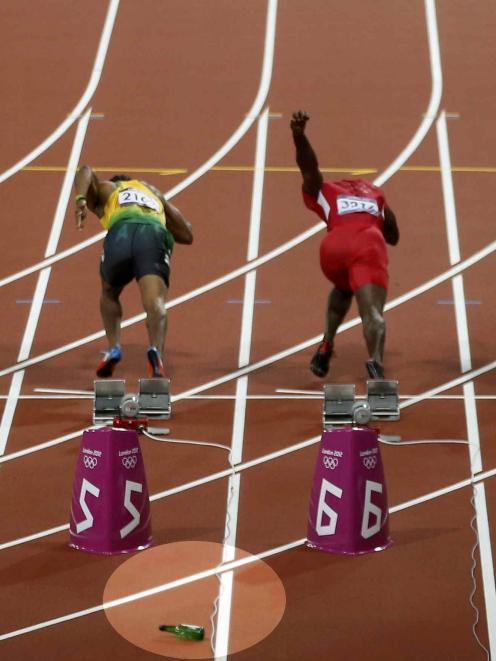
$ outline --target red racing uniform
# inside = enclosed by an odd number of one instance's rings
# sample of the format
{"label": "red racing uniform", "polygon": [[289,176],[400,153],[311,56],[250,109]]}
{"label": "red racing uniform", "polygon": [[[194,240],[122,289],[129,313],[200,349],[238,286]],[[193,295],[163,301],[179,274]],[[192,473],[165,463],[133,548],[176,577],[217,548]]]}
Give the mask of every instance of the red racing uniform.
{"label": "red racing uniform", "polygon": [[345,291],[353,291],[366,284],[374,284],[387,289],[388,283],[388,259],[386,243],[382,231],[386,201],[381,189],[362,179],[324,182],[316,198],[303,191],[305,206],[317,213],[327,226],[327,232],[321,243],[320,250],[320,262],[323,273],[338,289]]}

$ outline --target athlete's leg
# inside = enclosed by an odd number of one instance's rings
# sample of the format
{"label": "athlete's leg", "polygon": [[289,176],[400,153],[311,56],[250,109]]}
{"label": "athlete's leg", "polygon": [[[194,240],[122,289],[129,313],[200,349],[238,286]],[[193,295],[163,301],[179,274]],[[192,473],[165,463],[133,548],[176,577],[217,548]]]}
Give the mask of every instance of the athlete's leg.
{"label": "athlete's leg", "polygon": [[324,338],[311,360],[310,365],[310,369],[316,376],[323,377],[328,373],[329,365],[332,355],[335,335],[339,326],[342,322],[350,307],[353,296],[353,292],[334,287],[329,294],[326,311],[325,328]]}
{"label": "athlete's leg", "polygon": [[353,294],[352,292],[339,289],[335,286],[329,294],[326,313],[326,321],[324,338],[329,341],[332,346],[333,344],[335,335],[339,326],[343,321],[351,305]]}
{"label": "athlete's leg", "polygon": [[113,287],[102,278],[102,289],[100,301],[100,307],[101,315],[107,337],[109,349],[105,353],[97,367],[96,373],[98,377],[105,378],[112,376],[116,365],[121,359],[122,355],[120,347],[120,327],[122,316],[122,309],[119,297],[123,287]]}
{"label": "athlete's leg", "polygon": [[383,313],[387,293],[386,289],[378,285],[372,284],[365,284],[358,288],[355,293],[359,311],[363,326],[363,331],[370,359],[378,363],[381,368],[383,364],[383,358],[385,338],[385,325]]}
{"label": "athlete's leg", "polygon": [[122,308],[119,297],[124,287],[116,287],[109,284],[102,277],[102,288],[100,302],[100,310],[102,319],[108,342],[109,347],[120,346],[120,337],[122,313]]}
{"label": "athlete's leg", "polygon": [[146,321],[150,345],[157,348],[161,355],[163,352],[167,327],[167,313],[165,305],[165,301],[167,292],[167,287],[162,277],[152,274],[148,274],[141,277],[138,282],[140,290],[143,306],[147,316]]}

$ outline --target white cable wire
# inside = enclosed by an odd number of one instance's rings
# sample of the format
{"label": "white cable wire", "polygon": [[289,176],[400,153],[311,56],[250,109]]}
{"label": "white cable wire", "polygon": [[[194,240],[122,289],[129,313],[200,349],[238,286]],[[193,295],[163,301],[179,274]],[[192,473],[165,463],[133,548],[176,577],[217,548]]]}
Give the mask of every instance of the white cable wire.
{"label": "white cable wire", "polygon": [[[235,477],[236,473],[235,466],[232,461],[231,456],[231,448],[228,446],[211,442],[177,439],[163,438],[155,436],[142,428],[142,433],[149,438],[153,440],[165,443],[184,444],[189,445],[213,447],[228,451],[228,459],[232,473],[231,477]],[[213,606],[210,618],[211,628],[210,645],[215,658],[215,619],[218,609],[218,604],[222,594],[223,587],[221,577],[219,571],[222,567],[224,563],[222,562],[217,565],[215,575],[219,583],[219,590],[217,595],[213,602]],[[231,531],[230,526],[230,516],[229,512],[230,506],[234,493],[234,484],[232,480],[227,503],[227,513],[224,537],[222,541],[223,548],[230,536]]]}
{"label": "white cable wire", "polygon": [[[480,611],[474,601],[474,597],[477,590],[477,582],[475,573],[477,566],[476,552],[479,546],[479,538],[477,526],[476,527],[477,514],[475,502],[475,485],[472,485],[472,496],[470,500],[474,513],[470,522],[470,526],[474,534],[476,540],[471,552],[472,565],[471,566],[472,590],[469,596],[469,603],[475,613],[475,619],[472,625],[473,634],[480,647],[485,651],[487,661],[490,661],[490,652],[482,642],[478,636],[477,629],[480,618]],[[475,477],[472,473],[472,479]]]}
{"label": "white cable wire", "polygon": [[382,443],[387,445],[400,446],[407,445],[430,444],[454,444],[473,445],[477,445],[465,440],[448,439],[436,440],[438,439],[426,440],[402,441],[389,441],[385,439],[379,435],[378,440]]}
{"label": "white cable wire", "polygon": [[[478,636],[477,629],[480,619],[480,613],[479,609],[475,603],[474,598],[477,591],[477,586],[476,571],[477,565],[476,552],[479,546],[479,537],[478,530],[476,525],[477,515],[475,500],[475,489],[476,487],[474,482],[475,474],[471,469],[472,495],[470,502],[473,508],[474,512],[470,522],[470,526],[475,536],[475,543],[472,548],[471,552],[471,556],[472,563],[470,572],[472,581],[472,590],[469,596],[469,603],[475,614],[475,619],[472,625],[472,629],[475,640],[481,648],[486,654],[487,661],[490,661],[490,652]],[[423,440],[395,442],[387,441],[379,436],[379,441],[384,444],[397,446],[402,445],[435,444],[460,444],[477,447],[480,454],[480,444],[474,443],[464,440],[447,439],[437,440]]]}

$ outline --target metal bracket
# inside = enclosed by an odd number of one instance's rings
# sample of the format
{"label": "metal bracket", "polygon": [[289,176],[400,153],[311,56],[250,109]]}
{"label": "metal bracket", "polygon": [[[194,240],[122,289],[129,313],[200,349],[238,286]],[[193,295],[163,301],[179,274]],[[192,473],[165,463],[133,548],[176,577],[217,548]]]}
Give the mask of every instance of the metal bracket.
{"label": "metal bracket", "polygon": [[382,380],[376,379],[367,381],[367,397],[370,407],[372,415],[372,419],[379,420],[395,421],[400,419],[398,388],[398,380]]}
{"label": "metal bracket", "polygon": [[114,417],[120,415],[120,405],[125,393],[125,380],[95,380],[94,385],[95,395],[93,411],[93,423],[106,423],[113,420]]}
{"label": "metal bracket", "polygon": [[400,419],[398,388],[398,380],[382,380],[377,379],[367,381],[367,396],[355,398],[355,384],[325,384],[324,389],[323,426],[325,430],[339,426],[352,424],[363,425],[371,421],[394,421]]}
{"label": "metal bracket", "polygon": [[141,415],[156,419],[169,419],[171,415],[170,382],[168,378],[153,378],[149,379],[139,379],[139,411]]}
{"label": "metal bracket", "polygon": [[353,409],[355,401],[355,384],[326,384],[324,387],[324,398],[323,421],[324,429],[328,429],[336,425],[349,424],[353,422]]}

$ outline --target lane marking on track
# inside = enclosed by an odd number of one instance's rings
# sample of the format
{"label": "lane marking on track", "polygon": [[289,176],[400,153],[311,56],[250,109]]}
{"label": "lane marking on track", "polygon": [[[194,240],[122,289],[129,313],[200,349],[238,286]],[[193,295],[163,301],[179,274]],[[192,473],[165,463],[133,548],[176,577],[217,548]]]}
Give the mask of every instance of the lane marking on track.
{"label": "lane marking on track", "polygon": [[[256,96],[248,115],[222,146],[215,153],[187,178],[165,193],[166,199],[171,199],[206,173],[234,148],[247,132],[258,117],[263,107],[270,87],[272,72],[274,49],[277,0],[267,0],[267,9],[266,28],[261,76]],[[51,258],[0,280],[0,287],[26,276],[78,252],[102,240],[107,233],[103,231]],[[319,227],[317,225],[314,234]]]}
{"label": "lane marking on track", "polygon": [[[256,148],[247,253],[246,260],[250,262],[258,257],[259,249],[264,180],[264,168],[266,157],[269,111],[268,106],[260,116],[257,125]],[[229,638],[234,578],[233,572],[226,572],[221,575],[218,603],[217,624],[216,632],[212,639],[214,646],[215,659],[227,659],[229,644]],[[256,274],[255,270],[245,274],[245,280],[238,359],[238,367],[242,368],[249,365],[250,359],[254,312],[255,308]],[[222,564],[234,560],[236,540],[241,475],[234,473],[229,476],[227,490],[227,503],[223,545]],[[248,385],[248,375],[243,375],[236,380],[234,412],[231,445],[231,462],[234,466],[241,463],[243,452]]]}
{"label": "lane marking on track", "polygon": [[[184,168],[157,168],[116,166],[112,167],[97,167],[92,168],[97,172],[125,172],[166,175],[185,174],[189,171]],[[353,167],[319,166],[322,173],[367,174],[374,174],[378,172],[377,167]],[[496,173],[496,166],[452,166],[452,172],[465,173]],[[423,165],[417,165],[407,166],[403,165],[395,172],[441,173],[441,166]],[[213,166],[208,172],[232,172],[253,173],[254,167],[250,165],[227,165],[225,166]],[[67,169],[63,166],[28,166],[22,170],[28,172],[63,172]],[[295,166],[265,166],[265,173],[300,173],[299,168]]]}
{"label": "lane marking on track", "polygon": [[[469,268],[489,255],[496,251],[496,240],[470,257],[430,280],[389,302],[385,305],[385,311],[391,310],[442,283]],[[238,370],[205,385],[197,387],[194,392],[187,391],[183,396],[194,394],[238,377],[245,373],[251,372],[310,347],[318,342],[322,338],[320,334],[249,366],[242,371]],[[251,270],[272,259],[279,248],[234,271],[167,303],[166,308],[169,309],[202,294]],[[105,332],[101,331],[40,355],[18,363],[0,371],[0,377],[39,363],[81,346],[104,336]],[[343,332],[361,323],[360,318],[356,317],[341,326],[337,333]],[[144,320],[145,314],[140,314],[125,320],[122,324],[123,328],[134,324],[139,320]]]}
{"label": "lane marking on track", "polygon": [[[89,109],[78,123],[73,145],[69,159],[67,171],[63,181],[44,257],[49,257],[55,254],[61,233],[74,176],[86,133],[91,109]],[[34,294],[18,357],[18,361],[26,360],[30,353],[46,293],[52,268],[48,267],[40,272]],[[18,372],[13,376],[7,399],[0,424],[0,455],[4,455],[24,377],[24,370]]]}
{"label": "lane marking on track", "polygon": [[[493,625],[496,620],[496,589],[490,535],[490,527],[487,512],[484,484],[475,485],[473,490],[478,544],[486,612],[486,617],[490,651],[493,658],[496,657],[496,629]],[[452,176],[446,113],[442,111],[436,123],[436,130],[441,170],[441,177],[450,263],[453,264],[460,261],[459,237],[454,190]],[[463,275],[459,274],[452,279],[454,307],[461,371],[466,372],[472,369],[472,364],[469,333],[466,310]],[[475,393],[473,380],[463,385],[467,436],[470,444],[468,448],[472,476],[482,470],[482,459]],[[473,631],[479,645],[483,646],[473,625]],[[477,622],[480,613],[475,609]],[[477,586],[474,581],[474,591]]]}
{"label": "lane marking on track", "polygon": [[[255,555],[225,564],[222,568],[216,567],[139,592],[92,607],[74,612],[9,632],[0,635],[0,641],[16,637],[83,617],[165,592],[215,575],[220,572],[229,572],[252,563],[299,547],[305,544],[307,538],[301,538],[283,545],[266,550]],[[496,476],[496,467],[471,479],[464,480],[390,508],[388,513],[392,514],[426,502]]]}
{"label": "lane marking on track", "polygon": [[90,101],[99,83],[112,33],[119,4],[119,0],[110,0],[108,9],[97,52],[95,60],[88,84],[85,91],[72,111],[68,116],[48,138],[26,156],[0,175],[0,184],[5,181],[35,159],[57,141],[70,127],[73,123],[77,121]]}
{"label": "lane marking on track", "polygon": [[[440,66],[440,56],[434,0],[424,0],[425,7],[431,69],[431,91],[428,109],[430,116],[424,118],[410,141],[389,167],[373,182],[377,185],[381,185],[400,169],[417,148],[432,124],[438,111],[442,90],[442,78]],[[269,0],[267,16],[266,36],[264,48],[264,56],[260,86],[250,114],[224,145],[207,161],[191,175],[177,186],[166,193],[166,197],[171,198],[204,174],[223,158],[246,133],[259,114],[268,93],[272,71],[273,47],[275,28],[275,3]],[[107,233],[101,232],[56,256],[52,260],[40,263],[0,280],[0,287],[32,273],[46,266],[66,258],[101,240]],[[323,226],[320,222],[270,253],[275,257],[301,243],[321,230]],[[136,319],[140,321],[145,317],[140,315]],[[241,271],[240,275],[246,271]]]}
{"label": "lane marking on track", "polygon": [[[496,360],[484,366],[434,388],[414,396],[410,400],[400,403],[400,409],[407,408],[412,405],[428,400],[433,396],[472,380],[495,369],[496,369]],[[276,459],[311,446],[320,442],[321,434],[319,435],[254,459],[238,464],[234,469],[236,473]],[[228,477],[232,474],[233,469],[229,468],[154,494],[150,496],[150,503],[181,492],[189,490],[216,480]],[[85,430],[81,429],[65,436],[7,455],[0,457],[0,464],[65,442],[81,436]],[[63,525],[0,544],[0,551],[9,548],[44,537],[69,528],[69,524]]]}

